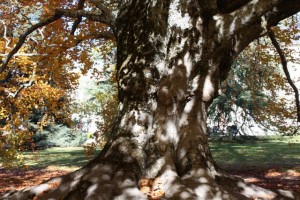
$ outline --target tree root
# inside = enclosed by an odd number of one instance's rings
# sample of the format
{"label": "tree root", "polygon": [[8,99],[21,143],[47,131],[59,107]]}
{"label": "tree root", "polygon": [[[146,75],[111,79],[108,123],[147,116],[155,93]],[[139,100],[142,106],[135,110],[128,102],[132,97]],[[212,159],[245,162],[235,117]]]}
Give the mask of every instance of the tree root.
{"label": "tree root", "polygon": [[30,199],[35,200],[49,199],[80,200],[84,199],[91,200],[129,199],[132,200],[136,199],[140,200],[147,199],[179,199],[196,199],[203,200],[201,199],[240,200],[252,200],[256,199],[271,200],[283,199],[286,200],[300,200],[300,196],[290,191],[279,190],[275,191],[268,190],[257,186],[253,184],[246,183],[241,179],[223,172],[219,172],[214,177],[207,174],[202,169],[180,178],[173,170],[161,174],[162,176],[158,178],[137,178],[136,174],[119,170],[115,171],[112,166],[97,164],[99,165],[90,166],[69,174],[59,177],[51,179],[37,186],[31,188],[18,191],[14,191],[3,194],[0,199],[7,200],[26,200]]}
{"label": "tree root", "polygon": [[226,191],[230,191],[235,195],[241,195],[247,198],[248,199],[259,200],[257,199],[270,200],[300,200],[300,194],[296,193],[292,191],[277,189],[279,190],[272,190],[263,188],[258,186],[254,184],[247,183],[242,179],[224,172],[222,172],[217,175],[215,179],[218,184],[219,185],[223,187]]}

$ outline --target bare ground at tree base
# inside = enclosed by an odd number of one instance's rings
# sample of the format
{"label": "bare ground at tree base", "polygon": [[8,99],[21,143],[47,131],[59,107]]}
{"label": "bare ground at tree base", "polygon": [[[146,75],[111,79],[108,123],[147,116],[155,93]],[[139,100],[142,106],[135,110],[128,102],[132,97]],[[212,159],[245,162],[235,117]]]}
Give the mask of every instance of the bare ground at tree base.
{"label": "bare ground at tree base", "polygon": [[[257,168],[253,169],[253,167],[249,168],[233,166],[226,166],[225,168],[227,172],[242,178],[249,183],[253,183],[262,187],[270,189],[278,189],[291,190],[300,193],[300,166],[296,166],[291,168],[284,168],[281,166],[271,166],[267,168]],[[23,170],[14,170],[0,169],[0,194],[12,190],[18,190],[36,185],[40,183],[53,177],[66,174],[70,172],[70,171],[53,168],[49,168],[45,169]]]}

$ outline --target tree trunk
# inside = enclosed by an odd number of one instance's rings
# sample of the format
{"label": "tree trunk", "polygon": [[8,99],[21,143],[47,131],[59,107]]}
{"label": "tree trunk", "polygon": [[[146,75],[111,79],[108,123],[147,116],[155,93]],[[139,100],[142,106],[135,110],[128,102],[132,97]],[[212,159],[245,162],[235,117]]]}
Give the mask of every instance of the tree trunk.
{"label": "tree trunk", "polygon": [[[260,36],[263,27],[257,26],[247,27],[247,31],[251,31],[244,40],[240,40],[246,29],[242,29],[232,37],[222,32],[219,20],[211,17],[211,12],[217,11],[204,8],[200,1],[162,0],[150,1],[144,0],[136,1],[124,1],[119,14],[116,26],[116,31],[118,48],[117,57],[117,76],[119,91],[119,111],[118,118],[112,132],[112,137],[99,156],[86,166],[79,170],[66,176],[53,179],[39,186],[21,192],[6,194],[7,199],[22,199],[38,197],[37,199],[144,199],[161,199],[164,195],[164,199],[250,199],[259,197],[265,199],[279,198],[288,199],[292,193],[276,193],[245,183],[222,172],[215,163],[209,149],[206,124],[208,106],[217,95],[220,82],[225,79],[232,63],[239,52],[254,39]],[[154,181],[154,186],[145,194],[140,191],[143,181]],[[210,1],[205,1],[210,7]],[[222,24],[226,26],[225,19]]]}

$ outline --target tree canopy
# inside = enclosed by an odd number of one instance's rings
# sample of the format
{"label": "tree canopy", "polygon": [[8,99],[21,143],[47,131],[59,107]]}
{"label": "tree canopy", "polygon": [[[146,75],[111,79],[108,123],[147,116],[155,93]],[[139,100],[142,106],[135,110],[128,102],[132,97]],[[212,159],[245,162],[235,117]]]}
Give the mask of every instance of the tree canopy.
{"label": "tree canopy", "polygon": [[[86,74],[90,70],[96,77],[102,76],[106,73],[104,69],[100,71],[95,60],[95,55],[102,56],[103,63],[112,58],[113,36],[111,32],[107,31],[108,26],[102,23],[94,23],[79,17],[73,25],[73,19],[67,18],[68,14],[55,14],[57,8],[62,6],[69,9],[79,9],[83,5],[83,1],[77,5],[71,1],[66,2],[62,1],[5,1],[0,4],[1,19],[0,38],[1,61],[0,90],[0,98],[1,144],[1,155],[10,160],[17,157],[17,151],[22,149],[22,144],[30,142],[32,133],[29,128],[29,122],[38,122],[42,127],[55,122],[70,125],[71,121],[70,96],[71,91],[75,89],[78,83],[78,79],[82,74]],[[91,7],[91,5],[86,5],[86,7]],[[95,53],[100,50],[100,54]],[[8,151],[7,147],[12,147]],[[66,31],[70,33],[65,35]]]}
{"label": "tree canopy", "polygon": [[[282,61],[268,36],[260,38],[249,45],[239,56],[235,62],[229,75],[228,79],[223,82],[221,88],[221,94],[210,107],[210,118],[213,123],[221,125],[238,124],[241,131],[247,133],[247,131],[242,131],[257,123],[267,130],[269,129],[282,134],[295,134],[298,126],[297,121],[297,104],[299,104],[299,100],[295,98],[298,90],[290,75],[298,68],[294,65],[299,65],[299,60],[297,56],[297,51],[293,47],[297,44],[297,40],[299,33],[297,15],[284,21],[277,27],[273,28],[273,32],[276,33],[276,41],[279,45],[279,50],[286,61],[290,63],[290,72],[282,66]],[[292,87],[287,81],[287,75],[291,81]]]}

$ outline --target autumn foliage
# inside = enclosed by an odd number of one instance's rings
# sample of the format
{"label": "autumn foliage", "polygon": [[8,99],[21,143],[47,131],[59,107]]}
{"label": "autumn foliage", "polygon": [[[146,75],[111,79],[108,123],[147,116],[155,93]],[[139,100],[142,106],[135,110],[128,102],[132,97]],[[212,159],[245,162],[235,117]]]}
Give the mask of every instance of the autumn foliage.
{"label": "autumn foliage", "polygon": [[[221,85],[221,93],[219,97],[215,99],[209,110],[210,115],[210,119],[215,124],[220,127],[230,124],[235,124],[239,126],[241,133],[244,127],[250,127],[257,123],[266,130],[270,130],[282,134],[296,134],[298,129],[297,118],[297,111],[296,104],[300,103],[295,101],[293,88],[288,84],[286,75],[284,72],[281,60],[269,37],[265,36],[252,43],[239,55],[234,64],[228,78]],[[293,65],[299,64],[299,59],[297,49],[293,48],[295,41],[297,41],[299,36],[299,29],[297,25],[299,16],[297,15],[283,21],[280,25],[272,28],[281,47],[281,49],[291,69],[289,73],[293,75],[296,69]],[[299,80],[292,80],[296,82]]]}
{"label": "autumn foliage", "polygon": [[[52,123],[58,123],[70,125],[70,109],[68,105],[70,101],[69,95],[71,90],[77,87],[79,75],[85,74],[93,66],[92,56],[92,52],[96,47],[101,46],[103,53],[106,49],[105,40],[96,40],[98,29],[107,29],[106,26],[100,23],[91,23],[84,19],[76,29],[75,33],[67,35],[64,34],[71,31],[70,20],[66,18],[61,18],[44,27],[39,28],[26,37],[22,46],[9,62],[5,70],[1,68],[0,82],[0,155],[8,161],[14,159],[18,159],[18,152],[24,149],[24,144],[28,148],[31,141],[32,132],[30,132],[29,126],[32,121],[38,124],[41,129]],[[73,4],[73,1],[36,1],[38,0],[29,1],[25,0],[20,2],[6,1],[0,4],[1,25],[0,26],[0,58],[3,63],[10,52],[17,46],[26,30],[38,22],[46,19],[51,16],[56,8],[63,6],[71,10],[77,9],[77,6]],[[94,74],[99,76],[99,71],[94,68]],[[9,165],[14,162],[4,162]],[[32,119],[37,117],[37,121]]]}

